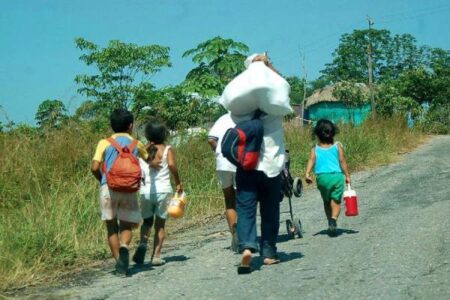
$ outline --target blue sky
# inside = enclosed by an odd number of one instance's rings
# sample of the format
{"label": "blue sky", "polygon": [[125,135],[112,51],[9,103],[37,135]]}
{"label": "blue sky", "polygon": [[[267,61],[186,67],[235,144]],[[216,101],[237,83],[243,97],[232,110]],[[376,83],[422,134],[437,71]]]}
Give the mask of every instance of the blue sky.
{"label": "blue sky", "polygon": [[[183,52],[206,40],[218,35],[246,43],[253,52],[268,51],[277,69],[285,75],[303,76],[301,53],[305,56],[305,67],[309,79],[315,79],[326,62],[331,62],[331,54],[338,44],[341,34],[368,27],[366,18],[369,14],[375,21],[374,29],[387,28],[394,34],[409,33],[417,38],[418,44],[450,49],[450,1],[446,0],[307,0],[250,1],[246,0],[129,0],[0,0],[0,104],[10,120],[32,124],[37,107],[44,99],[61,99],[72,113],[83,99],[77,92],[77,86],[74,82],[75,75],[92,71],[77,59],[81,54],[74,44],[74,39],[80,36],[104,47],[111,38],[138,44],[158,44],[170,47],[173,66],[153,76],[152,83],[159,87],[181,82],[189,70],[194,66],[188,58],[180,58]],[[0,120],[5,121],[5,114],[0,110]]]}

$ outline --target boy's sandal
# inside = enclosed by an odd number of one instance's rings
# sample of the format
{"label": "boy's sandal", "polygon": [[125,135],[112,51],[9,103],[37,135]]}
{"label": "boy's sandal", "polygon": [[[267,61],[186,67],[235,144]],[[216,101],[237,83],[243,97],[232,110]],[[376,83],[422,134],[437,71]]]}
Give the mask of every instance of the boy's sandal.
{"label": "boy's sandal", "polygon": [[166,263],[165,260],[159,257],[154,257],[151,262],[152,266],[161,266],[165,264]]}
{"label": "boy's sandal", "polygon": [[135,253],[132,258],[132,259],[136,264],[141,265],[144,263],[145,256],[147,248],[144,246],[138,246]]}
{"label": "boy's sandal", "polygon": [[243,265],[239,265],[237,269],[237,273],[240,275],[245,274],[250,274],[252,270],[251,271],[251,266],[247,265],[249,266]]}

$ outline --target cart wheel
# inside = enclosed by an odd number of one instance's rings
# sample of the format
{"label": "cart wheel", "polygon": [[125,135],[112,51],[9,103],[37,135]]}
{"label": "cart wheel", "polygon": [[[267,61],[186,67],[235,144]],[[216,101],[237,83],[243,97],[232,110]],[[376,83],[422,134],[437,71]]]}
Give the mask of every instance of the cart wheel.
{"label": "cart wheel", "polygon": [[303,238],[303,229],[302,224],[300,220],[301,219],[297,219],[294,221],[294,225],[296,230],[297,235],[299,238]]}
{"label": "cart wheel", "polygon": [[297,177],[294,179],[293,186],[293,192],[296,197],[300,197],[302,196],[303,188],[302,182],[301,178]]}
{"label": "cart wheel", "polygon": [[287,221],[286,219],[286,224],[287,234],[289,238],[294,238],[295,234],[295,229],[294,225],[290,219],[288,219]]}

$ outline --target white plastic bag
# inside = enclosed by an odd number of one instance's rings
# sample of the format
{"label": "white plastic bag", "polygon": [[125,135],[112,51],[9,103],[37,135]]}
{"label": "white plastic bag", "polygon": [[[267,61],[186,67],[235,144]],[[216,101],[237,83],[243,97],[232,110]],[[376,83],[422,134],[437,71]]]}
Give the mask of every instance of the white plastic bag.
{"label": "white plastic bag", "polygon": [[270,69],[262,62],[254,62],[243,72],[235,78],[226,86],[222,95],[219,100],[219,103],[236,116],[245,115],[259,109],[270,115],[281,116],[285,116],[293,111],[289,103],[290,86],[286,80]]}

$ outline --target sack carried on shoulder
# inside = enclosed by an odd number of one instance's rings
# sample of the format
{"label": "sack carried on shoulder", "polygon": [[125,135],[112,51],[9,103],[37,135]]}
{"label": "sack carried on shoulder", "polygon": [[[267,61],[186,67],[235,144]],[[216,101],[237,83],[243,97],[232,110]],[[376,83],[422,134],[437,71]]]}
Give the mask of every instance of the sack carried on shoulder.
{"label": "sack carried on shoulder", "polygon": [[108,138],[107,141],[117,150],[118,154],[108,171],[106,168],[106,164],[103,164],[103,170],[106,175],[107,186],[112,190],[120,192],[130,193],[138,191],[140,187],[141,175],[141,170],[138,158],[133,153],[137,145],[137,140],[133,140],[129,145],[121,147],[113,138]]}
{"label": "sack carried on shoulder", "polygon": [[254,119],[238,123],[234,128],[229,128],[226,132],[221,143],[221,149],[223,156],[236,166],[242,168],[247,171],[250,170],[254,170],[258,165],[264,130],[262,121],[259,118],[259,114],[258,112]]}
{"label": "sack carried on shoulder", "polygon": [[219,99],[219,103],[225,107],[229,111],[236,116],[245,115],[259,109],[269,114],[279,116],[284,116],[293,112],[289,102],[290,86],[286,80],[270,69],[262,62],[254,62],[244,71],[228,83]]}

